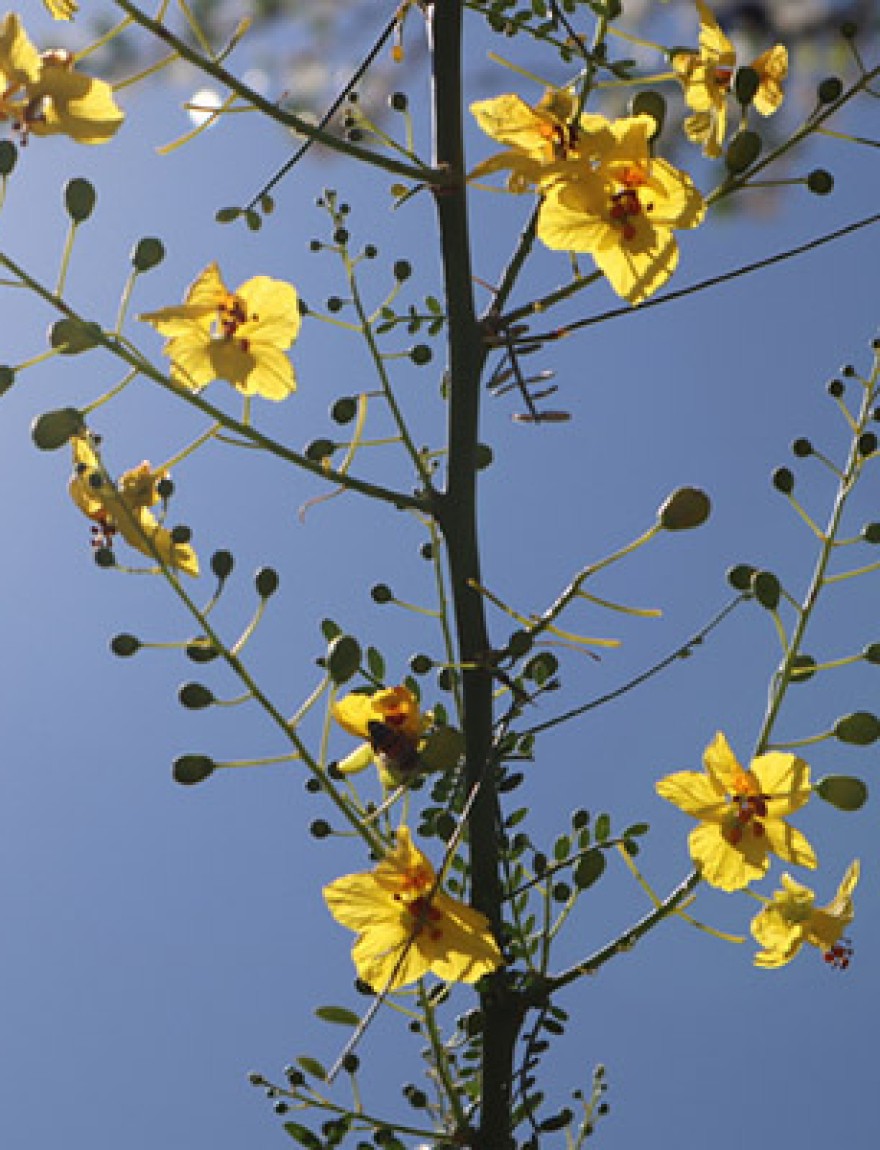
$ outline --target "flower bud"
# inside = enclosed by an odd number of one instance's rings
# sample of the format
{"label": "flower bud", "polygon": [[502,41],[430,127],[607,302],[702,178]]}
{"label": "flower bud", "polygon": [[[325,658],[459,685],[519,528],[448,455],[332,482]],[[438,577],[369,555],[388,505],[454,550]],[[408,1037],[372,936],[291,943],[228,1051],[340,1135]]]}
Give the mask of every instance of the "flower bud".
{"label": "flower bud", "polygon": [[820,103],[825,104],[831,104],[839,99],[843,91],[843,83],[837,76],[831,76],[822,80],[818,86],[817,91],[817,97]]}
{"label": "flower bud", "polygon": [[6,177],[10,175],[14,168],[18,157],[18,151],[14,143],[8,140],[2,140],[0,143],[0,177]]}
{"label": "flower bud", "polygon": [[754,572],[751,582],[751,588],[754,595],[760,604],[768,610],[775,610],[778,605],[781,593],[781,588],[778,578],[770,571],[763,570]]}
{"label": "flower bud", "polygon": [[131,262],[137,272],[142,273],[149,271],[163,261],[165,254],[165,247],[157,237],[146,237],[139,240],[131,254]]}
{"label": "flower bud", "polygon": [[120,633],[113,637],[110,643],[111,652],[119,657],[129,657],[134,655],[141,647],[141,642],[136,636],[126,633]]}
{"label": "flower bud", "polygon": [[728,569],[726,575],[728,583],[736,590],[741,591],[751,590],[751,583],[756,570],[752,565],[746,564],[738,564]]}
{"label": "flower bud", "polygon": [[876,741],[880,736],[880,720],[870,712],[855,712],[839,718],[834,727],[833,733],[836,738],[845,743],[861,746],[866,746]]}
{"label": "flower bud", "polygon": [[701,526],[709,517],[711,506],[709,498],[702,490],[691,487],[682,487],[673,492],[658,510],[658,521],[661,528],[671,531],[687,530]]}
{"label": "flower bud", "polygon": [[71,436],[83,430],[85,426],[81,412],[77,408],[69,407],[48,412],[36,417],[31,424],[31,435],[34,443],[39,449],[48,451],[60,449],[68,442]]}
{"label": "flower bud", "polygon": [[823,778],[814,784],[813,789],[822,799],[838,809],[844,811],[855,811],[861,808],[868,799],[868,789],[866,784],[859,778],[847,776],[831,775]]}
{"label": "flower bud", "polygon": [[752,66],[743,66],[737,70],[734,80],[734,90],[737,101],[744,106],[751,104],[760,86],[760,76]]}
{"label": "flower bud", "polygon": [[761,138],[756,132],[746,129],[736,133],[729,143],[725,156],[725,163],[730,173],[735,174],[742,173],[752,165],[759,156],[763,146]]}
{"label": "flower bud", "polygon": [[807,681],[812,678],[815,673],[816,665],[816,661],[812,656],[805,654],[800,654],[792,661],[791,668],[791,682],[796,683],[802,683]]}
{"label": "flower bud", "polygon": [[182,755],[174,761],[172,768],[173,779],[183,785],[193,785],[205,780],[212,774],[215,768],[215,763],[211,758],[205,755],[194,754]]}
{"label": "flower bud", "polygon": [[831,173],[824,169],[815,169],[807,175],[807,187],[810,192],[816,195],[827,195],[833,190],[834,184],[834,179]]}
{"label": "flower bud", "polygon": [[276,571],[272,568],[267,566],[260,569],[255,576],[255,587],[259,596],[263,599],[267,599],[273,595],[279,586],[279,577]]}
{"label": "flower bud", "polygon": [[202,684],[195,682],[190,682],[182,685],[178,692],[178,700],[185,708],[194,710],[203,709],[211,705],[215,699],[213,692]]}
{"label": "flower bud", "polygon": [[655,139],[662,131],[666,115],[666,101],[662,94],[653,90],[644,90],[635,95],[630,102],[630,114],[634,116],[643,114],[648,115],[655,121],[656,127],[651,133],[651,139]]}
{"label": "flower bud", "polygon": [[76,224],[82,223],[89,218],[94,208],[96,200],[96,194],[94,186],[87,180],[82,178],[74,178],[67,182],[64,191],[64,201],[65,207],[72,221]]}
{"label": "flower bud", "polygon": [[101,340],[102,332],[99,324],[91,322],[86,322],[70,317],[64,317],[53,324],[49,330],[49,340],[50,346],[65,355],[75,355],[94,348]]}
{"label": "flower bud", "polygon": [[216,578],[222,582],[226,580],[233,570],[234,564],[234,558],[231,552],[227,550],[217,550],[211,557],[210,563],[211,569]]}

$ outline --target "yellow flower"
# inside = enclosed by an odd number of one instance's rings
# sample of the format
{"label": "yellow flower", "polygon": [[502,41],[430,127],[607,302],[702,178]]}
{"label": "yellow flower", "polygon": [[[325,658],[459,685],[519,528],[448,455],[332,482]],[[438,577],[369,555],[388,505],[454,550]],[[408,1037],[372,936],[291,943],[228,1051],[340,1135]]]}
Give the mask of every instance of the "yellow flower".
{"label": "yellow flower", "polygon": [[147,462],[123,474],[116,485],[105,479],[90,434],[79,434],[71,438],[74,472],[69,485],[69,492],[74,502],[85,515],[100,526],[93,529],[95,547],[111,547],[114,535],[118,533],[136,550],[154,560],[158,557],[169,566],[194,576],[199,574],[197,554],[188,543],[176,542],[169,530],[159,524],[149,508],[161,501],[158,484],[169,476],[166,471],[153,471]]}
{"label": "yellow flower", "polygon": [[333,703],[332,713],[337,722],[351,735],[367,741],[338,765],[341,772],[351,774],[363,769],[375,760],[385,787],[396,786],[423,770],[418,753],[419,743],[429,721],[420,711],[417,701],[407,687],[401,685],[377,691],[371,695],[352,693]]}
{"label": "yellow flower", "polygon": [[782,875],[782,890],[777,891],[751,923],[751,932],[762,948],[755,956],[755,965],[765,968],[776,968],[790,962],[806,942],[822,951],[825,962],[840,969],[847,969],[852,955],[852,948],[841,936],[854,918],[852,895],[859,878],[859,863],[856,859],[846,871],[834,899],[826,907],[816,908],[814,892],[797,882],[787,874]]}
{"label": "yellow flower", "polygon": [[763,117],[771,116],[779,107],[783,100],[782,82],[786,78],[788,70],[788,51],[783,45],[777,45],[766,51],[753,61],[751,66],[759,76],[759,86],[752,104]]}
{"label": "yellow flower", "polygon": [[78,4],[73,0],[44,0],[44,4],[52,16],[57,20],[71,20],[78,9]]}
{"label": "yellow flower", "polygon": [[657,782],[657,793],[700,821],[689,837],[690,855],[704,880],[726,891],[741,889],[767,872],[770,852],[788,862],[815,868],[817,858],[803,834],[784,821],[785,817],[804,806],[811,794],[808,764],[792,754],[771,751],[755,758],[747,771],[740,766],[723,734],[717,734],[704,753],[705,774],[689,771],[677,772]]}
{"label": "yellow flower", "polygon": [[169,337],[162,351],[172,360],[172,377],[184,386],[197,391],[215,379],[225,379],[245,395],[259,395],[272,400],[282,400],[297,388],[294,370],[285,352],[297,337],[301,323],[297,291],[290,284],[264,276],[253,277],[232,293],[224,284],[217,263],[212,263],[200,273],[188,290],[184,303],[141,315],[140,319],[151,324],[160,334]]}
{"label": "yellow flower", "polygon": [[28,38],[16,13],[5,15],[0,33],[0,118],[11,120],[25,142],[29,135],[43,136],[63,134],[82,144],[96,144],[108,141],[123,123],[124,115],[114,101],[112,89],[103,81],[86,76],[75,70],[73,55],[60,49],[39,53]]}
{"label": "yellow flower", "polygon": [[322,892],[332,915],[342,925],[359,934],[351,952],[359,978],[377,992],[397,989],[417,980],[429,972],[446,981],[472,983],[497,968],[504,961],[483,914],[439,890],[436,872],[422,852],[412,842],[408,828],[402,825],[397,832],[395,848],[382,859],[373,871],[345,876],[327,885]]}
{"label": "yellow flower", "polygon": [[[683,87],[686,103],[695,113],[684,121],[684,129],[690,141],[702,144],[704,155],[715,159],[721,155],[727,127],[727,101],[736,65],[736,54],[733,46],[721,30],[713,14],[703,0],[696,0],[700,20],[699,51],[676,52],[672,60],[673,68]],[[756,110],[763,116],[771,115],[781,104],[783,97],[781,83],[787,73],[788,58],[785,46],[777,45],[757,58],[751,66],[759,75],[759,87],[753,101]]]}
{"label": "yellow flower", "polygon": [[530,106],[517,95],[509,94],[474,103],[469,107],[480,128],[493,139],[507,146],[507,150],[493,156],[477,165],[470,175],[470,179],[478,179],[498,171],[509,171],[508,190],[517,193],[524,192],[564,169],[567,162],[578,155],[583,142],[580,128],[574,121],[576,103],[571,93],[563,89],[549,89],[535,107]]}
{"label": "yellow flower", "polygon": [[589,252],[615,292],[635,305],[657,291],[670,277],[678,264],[678,246],[672,230],[698,226],[705,213],[705,203],[688,176],[663,160],[650,157],[649,140],[656,123],[650,116],[641,115],[610,122],[596,115],[583,118],[596,139],[597,160],[570,165],[564,176],[548,186],[538,220],[537,235],[550,249]]}

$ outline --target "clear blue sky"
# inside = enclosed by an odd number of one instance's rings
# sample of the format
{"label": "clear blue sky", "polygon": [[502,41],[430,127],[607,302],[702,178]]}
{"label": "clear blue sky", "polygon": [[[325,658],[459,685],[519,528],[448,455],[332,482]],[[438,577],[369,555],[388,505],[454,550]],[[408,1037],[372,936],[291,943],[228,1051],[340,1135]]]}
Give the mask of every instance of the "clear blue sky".
{"label": "clear blue sky", "polygon": [[[327,916],[320,885],[366,862],[347,839],[315,844],[306,828],[327,810],[306,792],[296,766],[226,772],[189,791],[171,782],[170,761],[187,750],[232,758],[279,753],[278,740],[254,708],[184,712],[174,699],[178,683],[199,675],[179,652],[148,651],[125,663],[108,654],[108,638],[124,630],[154,641],[184,638],[194,630],[158,581],[98,572],[89,555],[88,526],[67,498],[68,454],[38,455],[28,437],[30,419],[45,408],[86,403],[121,377],[114,365],[98,354],[27,371],[1,402],[7,557],[0,578],[4,641],[0,780],[0,1145],[16,1150],[242,1150],[287,1144],[279,1121],[245,1078],[251,1068],[272,1076],[301,1052],[333,1061],[345,1032],[315,1022],[311,1008],[328,1002],[363,1007],[351,990],[350,937]],[[711,492],[715,514],[702,532],[662,539],[606,579],[596,592],[664,611],[662,621],[635,621],[583,607],[572,628],[625,640],[619,652],[567,660],[565,692],[540,704],[540,717],[613,688],[680,644],[726,602],[725,567],[742,559],[773,568],[799,594],[812,563],[813,542],[768,482],[801,434],[838,459],[847,442],[824,385],[847,360],[867,371],[877,320],[878,232],[868,230],[818,253],[681,303],[630,316],[546,349],[535,366],[554,371],[571,423],[539,429],[513,424],[510,397],[486,402],[483,431],[497,458],[482,486],[486,584],[523,610],[541,610],[579,567],[639,534],[669,490],[688,482]],[[612,1113],[597,1135],[605,1150],[645,1145],[736,1150],[749,1145],[872,1147],[877,1132],[876,977],[880,939],[875,803],[851,817],[810,807],[799,821],[821,854],[816,886],[824,902],[854,854],[862,857],[853,964],[846,975],[827,971],[812,950],[778,974],[752,968],[753,945],[730,946],[672,921],[562,1000],[573,1020],[549,1063],[559,1088],[587,1087],[593,1064],[607,1065]],[[59,189],[67,177],[86,174],[98,187],[98,211],[78,240],[67,288],[74,303],[110,324],[135,240],[161,235],[169,258],[139,284],[133,312],[173,303],[198,271],[216,257],[232,286],[259,272],[291,280],[315,308],[342,286],[332,257],[307,250],[327,226],[312,200],[327,183],[352,200],[351,234],[381,248],[366,284],[378,301],[398,257],[414,262],[413,300],[439,290],[428,196],[390,216],[386,177],[350,172],[339,162],[306,163],[280,188],[275,216],[259,235],[213,223],[215,208],[246,198],[289,150],[282,133],[247,115],[160,161],[153,149],[184,129],[180,90],[164,84],[128,96],[129,121],[113,146],[93,150],[37,139],[23,152],[0,223],[0,247],[51,283],[65,232]],[[233,636],[253,609],[250,573],[267,562],[279,570],[282,585],[250,649],[257,676],[291,712],[314,685],[320,619],[329,615],[383,649],[391,669],[437,643],[427,624],[370,602],[369,587],[381,579],[414,603],[431,596],[417,529],[403,517],[347,497],[313,508],[301,524],[297,508],[322,489],[304,475],[215,446],[178,470],[175,513],[192,524],[203,562],[217,546],[235,550],[237,575],[217,617]],[[695,765],[719,727],[744,757],[755,739],[778,646],[763,612],[745,607],[696,654],[630,696],[545,739],[521,793],[535,808],[534,838],[551,841],[575,807],[611,811],[616,827],[645,819],[653,828],[640,861],[661,892],[687,873],[687,819],[654,796],[659,775]],[[758,199],[747,217],[714,221],[684,239],[677,287],[796,244],[876,210],[877,165],[872,153],[834,144],[812,151],[802,170],[823,163],[838,176],[834,196],[819,200],[798,189]],[[300,392],[257,417],[294,448],[333,430],[326,413],[335,398],[373,385],[359,341],[309,321],[293,352]],[[164,459],[199,432],[195,418],[140,383],[96,420],[112,467]],[[593,950],[646,910],[645,897],[617,866],[587,899],[555,958],[559,967]],[[779,732],[795,737],[825,727],[846,710],[879,708],[870,669],[823,676],[794,695]],[[877,578],[829,594],[811,651],[830,660],[876,640]],[[416,1070],[419,1042],[400,1036],[392,1018],[380,1020],[362,1044],[367,1079],[387,1102]],[[498,276],[527,204],[474,196],[475,273],[488,282]],[[5,291],[1,360],[15,364],[39,351],[49,313],[19,292]],[[399,374],[402,401],[426,439],[437,439],[439,363]],[[721,929],[747,933],[751,900],[701,894],[696,914]],[[816,771],[871,774],[877,755],[821,743],[810,757]],[[805,503],[824,521],[832,490],[816,467],[797,465]],[[869,475],[856,502],[853,529],[878,515],[877,476]],[[566,275],[565,256],[538,253],[534,282],[552,286]],[[572,319],[616,304],[601,284],[563,314]],[[205,677],[222,697],[238,688],[213,669]],[[158,338],[133,326],[132,334],[158,355]],[[536,96],[501,72],[498,87]],[[472,136],[471,157],[487,155],[487,142]],[[850,122],[876,136],[865,114]]]}

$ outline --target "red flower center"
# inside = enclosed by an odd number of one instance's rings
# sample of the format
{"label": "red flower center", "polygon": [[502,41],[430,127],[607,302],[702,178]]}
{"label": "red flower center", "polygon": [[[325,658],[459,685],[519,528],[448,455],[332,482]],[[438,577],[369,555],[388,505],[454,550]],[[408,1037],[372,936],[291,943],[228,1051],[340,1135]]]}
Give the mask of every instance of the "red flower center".
{"label": "red flower center", "polygon": [[852,944],[846,939],[841,939],[827,950],[822,956],[826,964],[833,969],[846,970],[850,964],[854,951]]}
{"label": "red flower center", "polygon": [[723,837],[731,846],[737,846],[742,840],[744,834],[748,828],[756,838],[764,837],[765,829],[762,821],[767,815],[767,796],[760,794],[737,794],[731,801],[731,810],[726,817],[722,830]]}

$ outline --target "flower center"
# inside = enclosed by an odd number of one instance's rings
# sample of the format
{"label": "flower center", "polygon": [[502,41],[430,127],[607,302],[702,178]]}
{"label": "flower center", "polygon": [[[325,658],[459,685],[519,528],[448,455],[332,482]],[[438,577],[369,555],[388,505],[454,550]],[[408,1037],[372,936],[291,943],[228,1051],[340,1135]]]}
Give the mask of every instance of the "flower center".
{"label": "flower center", "polygon": [[414,936],[426,930],[429,938],[433,941],[439,940],[443,934],[440,924],[442,920],[442,914],[426,897],[419,897],[408,904],[406,910],[413,921],[412,928]]}
{"label": "flower center", "polygon": [[767,796],[760,794],[738,794],[731,799],[722,827],[722,836],[732,846],[738,846],[748,828],[756,838],[764,837],[765,829],[762,821],[767,815]]}
{"label": "flower center", "polygon": [[725,91],[729,90],[733,74],[733,69],[728,67],[716,67],[714,71],[715,73],[715,81],[718,87]]}
{"label": "flower center", "polygon": [[248,316],[246,304],[240,296],[229,292],[218,305],[218,320],[222,337],[226,341],[236,340],[242,351],[247,352],[249,348],[249,340],[245,337],[237,337],[238,328],[249,321],[256,322],[260,318],[255,314]]}
{"label": "flower center", "polygon": [[619,228],[625,241],[633,240],[637,232],[635,219],[652,210],[653,204],[643,204],[639,197],[639,189],[647,183],[646,175],[640,167],[633,165],[625,168],[617,177],[617,181],[623,185],[622,189],[610,195],[609,215],[612,223]]}

